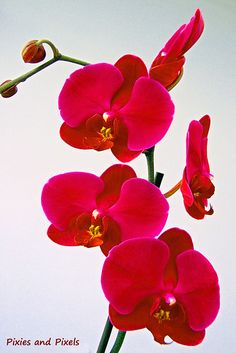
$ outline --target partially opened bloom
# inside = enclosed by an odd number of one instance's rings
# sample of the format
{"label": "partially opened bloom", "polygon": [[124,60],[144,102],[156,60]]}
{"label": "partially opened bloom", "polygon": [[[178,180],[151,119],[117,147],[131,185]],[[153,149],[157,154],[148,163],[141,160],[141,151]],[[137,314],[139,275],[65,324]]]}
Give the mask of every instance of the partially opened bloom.
{"label": "partially opened bloom", "polygon": [[123,331],[147,328],[152,332],[155,340],[161,344],[165,344],[165,337],[168,336],[173,340],[181,344],[191,346],[199,344],[205,336],[205,329],[214,321],[219,309],[219,288],[217,274],[207,259],[193,248],[191,237],[184,231],[176,227],[165,232],[157,239],[136,239],[128,240],[112,249],[105,261],[102,273],[102,285],[105,295],[110,303],[109,314],[110,319],[114,326]]}
{"label": "partially opened bloom", "polygon": [[125,165],[114,165],[109,168],[99,177],[89,173],[79,172],[74,172],[58,175],[50,179],[44,187],[42,194],[42,205],[45,213],[52,224],[50,226],[48,230],[48,236],[55,242],[62,245],[73,246],[83,245],[87,247],[100,246],[105,256],[113,246],[123,241],[137,236],[144,237],[154,237],[159,234],[165,224],[167,219],[169,206],[165,198],[157,187],[143,179],[137,178],[133,169]]}
{"label": "partially opened bloom", "polygon": [[199,9],[198,8],[188,24],[183,24],[172,36],[161,50],[153,62],[150,69],[150,77],[160,82],[167,88],[173,86],[178,79],[181,74],[182,69],[185,62],[184,54],[195,44],[203,32],[204,26],[203,18]]}
{"label": "partially opened bloom", "polygon": [[181,186],[181,191],[183,196],[185,208],[191,216],[197,219],[202,219],[206,215],[212,215],[213,211],[212,206],[208,207],[208,199],[214,194],[215,188],[211,180],[211,176],[210,171],[207,154],[207,150],[208,134],[210,126],[210,117],[207,114],[198,121],[194,120],[190,123],[187,135],[186,152],[186,166],[184,170]]}
{"label": "partially opened bloom", "polygon": [[115,66],[105,63],[90,65],[76,71],[66,80],[59,97],[59,109],[64,122],[60,131],[62,139],[73,147],[81,149],[93,149],[100,151],[110,148],[112,152],[121,162],[127,162],[138,156],[142,151],[151,147],[161,140],[168,130],[173,118],[174,106],[166,89],[158,82],[148,77],[147,70],[142,60],[134,56],[124,56]]}

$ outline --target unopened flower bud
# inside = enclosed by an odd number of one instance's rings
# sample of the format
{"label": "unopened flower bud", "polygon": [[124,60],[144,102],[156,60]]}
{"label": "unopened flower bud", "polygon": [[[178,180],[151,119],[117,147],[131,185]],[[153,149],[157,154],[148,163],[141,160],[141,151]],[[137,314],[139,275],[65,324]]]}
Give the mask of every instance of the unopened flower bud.
{"label": "unopened flower bud", "polygon": [[[15,85],[11,87],[2,92],[1,95],[3,98],[7,98],[11,97],[18,92],[16,91],[18,90],[16,85]],[[9,82],[11,82],[11,80],[7,80],[3,82],[0,86],[0,87],[5,84]]]}
{"label": "unopened flower bud", "polygon": [[46,52],[42,44],[37,44],[38,40],[31,40],[26,44],[22,50],[22,57],[25,63],[37,63],[43,61],[46,55]]}

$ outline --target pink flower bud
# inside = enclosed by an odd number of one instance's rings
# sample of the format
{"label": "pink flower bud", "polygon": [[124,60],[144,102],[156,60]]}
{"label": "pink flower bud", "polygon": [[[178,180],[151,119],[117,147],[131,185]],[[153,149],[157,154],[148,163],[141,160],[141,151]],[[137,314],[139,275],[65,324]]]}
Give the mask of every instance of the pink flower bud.
{"label": "pink flower bud", "polygon": [[[17,89],[18,90],[16,85],[15,85],[11,87],[2,92],[1,95],[4,98],[8,98],[12,96],[17,93]],[[6,83],[11,82],[11,80],[7,80],[3,82],[0,86],[0,87],[4,85]]]}
{"label": "pink flower bud", "polygon": [[25,63],[37,63],[43,61],[46,55],[46,52],[42,44],[37,44],[38,40],[31,40],[26,44],[22,50],[22,57]]}

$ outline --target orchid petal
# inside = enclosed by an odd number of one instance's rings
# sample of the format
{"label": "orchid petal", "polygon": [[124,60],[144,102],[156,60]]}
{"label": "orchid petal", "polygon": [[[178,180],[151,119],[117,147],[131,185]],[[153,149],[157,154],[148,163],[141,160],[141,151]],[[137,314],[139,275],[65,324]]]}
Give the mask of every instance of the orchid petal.
{"label": "orchid petal", "polygon": [[130,161],[137,157],[143,151],[131,151],[128,147],[128,131],[127,127],[123,124],[123,122],[118,119],[114,119],[114,134],[116,137],[115,142],[114,140],[114,145],[111,149],[112,152],[116,158],[120,161],[125,163]]}
{"label": "orchid petal", "polygon": [[193,245],[192,240],[189,234],[185,231],[181,229],[177,228],[171,228],[166,231],[159,236],[158,239],[165,242],[168,246],[170,251],[170,255],[169,260],[167,266],[165,270],[165,282],[167,287],[174,288],[176,285],[178,280],[178,276],[176,264],[176,257],[187,250],[193,249]]}
{"label": "orchid petal", "polygon": [[207,176],[209,176],[210,172],[210,169],[208,161],[207,152],[208,134],[210,126],[210,118],[208,115],[204,115],[199,121],[203,128],[202,143],[202,152],[201,150],[202,156],[202,173]]}
{"label": "orchid petal", "polygon": [[202,147],[201,142],[202,140],[203,128],[199,121],[194,120],[190,123],[187,135],[187,139],[186,148],[187,148],[186,155],[186,175],[189,183],[191,179],[194,174],[201,172],[202,166]]}
{"label": "orchid petal", "polygon": [[160,324],[158,325],[155,319],[152,317],[147,327],[152,333],[154,337],[155,341],[159,342],[161,344],[166,344],[165,338],[168,336],[174,341],[181,344],[189,346],[194,346],[200,344],[204,338],[205,334],[205,330],[199,331],[193,331],[188,325],[186,321],[181,323],[177,321],[176,323],[172,321],[168,321],[164,324]]}
{"label": "orchid petal", "polygon": [[185,167],[182,180],[180,189],[182,193],[185,206],[185,207],[189,207],[193,205],[194,199],[193,194],[186,177],[186,169]]}
{"label": "orchid petal", "polygon": [[54,225],[50,225],[47,233],[49,238],[54,242],[60,245],[67,246],[77,246],[79,245],[77,241],[76,243],[75,236],[75,231],[74,233],[73,229],[66,229],[65,231],[61,231],[57,229]]}
{"label": "orchid petal", "polygon": [[129,99],[134,85],[137,79],[142,76],[148,76],[147,68],[144,63],[139,57],[129,54],[122,57],[116,62],[114,66],[119,69],[122,74],[124,81],[122,85],[118,91],[113,98],[112,103],[112,110],[118,110],[127,103]]}
{"label": "orchid petal", "polygon": [[172,330],[169,335],[172,340],[180,344],[182,344],[188,346],[195,346],[201,343],[203,340],[205,336],[205,330],[197,331],[192,330],[188,325],[186,321],[184,324],[180,325],[176,325]]}
{"label": "orchid petal", "polygon": [[122,84],[123,80],[122,76],[119,70],[112,65],[104,63],[86,66],[82,69],[76,70],[66,81],[59,96],[59,108],[63,119],[69,126],[74,127],[78,126],[87,119],[91,117],[95,114],[102,114],[110,110],[110,103],[114,94],[115,94]]}
{"label": "orchid petal", "polygon": [[135,83],[131,97],[127,105],[122,108],[119,113],[122,120],[128,128],[128,148],[135,151],[143,150],[151,147],[161,140],[164,136],[169,128],[173,118],[174,111],[174,107],[169,94],[161,84],[151,79],[145,77],[141,77]]}
{"label": "orchid petal", "polygon": [[194,15],[191,19],[189,23],[189,24],[186,25],[186,29],[185,30],[187,33],[186,38],[187,36],[187,40],[183,48],[182,49],[182,55],[183,55],[197,42],[201,35],[204,29],[204,23],[202,15],[200,9],[197,9]]}
{"label": "orchid petal", "polygon": [[86,124],[82,123],[78,128],[73,128],[68,125],[65,123],[63,123],[60,129],[60,135],[63,141],[75,148],[84,149],[88,149],[92,148],[85,144],[86,128]]}
{"label": "orchid petal", "polygon": [[136,178],[136,174],[132,168],[126,165],[117,164],[110,167],[102,174],[100,178],[104,183],[104,187],[103,192],[99,194],[97,198],[97,202],[98,208],[102,208],[105,209],[110,207],[119,199],[121,187],[125,181],[131,178]]}
{"label": "orchid petal", "polygon": [[123,241],[135,237],[153,237],[159,234],[165,225],[168,215],[169,206],[167,200],[156,186],[143,179],[136,178],[125,181],[121,189],[120,197],[116,203],[109,209],[109,215],[120,225]]}
{"label": "orchid petal", "polygon": [[144,298],[149,297],[154,294],[161,292],[163,283],[163,272],[167,262],[169,253],[167,245],[163,242],[155,239],[146,239],[136,238],[138,239],[129,240],[124,242],[112,249],[106,259],[103,267],[101,281],[104,293],[110,303],[117,312],[124,315],[129,314],[134,310],[136,306],[142,302]]}
{"label": "orchid petal", "polygon": [[150,69],[150,73],[149,73],[151,78],[159,82],[165,87],[167,88],[173,84],[177,79],[181,72],[181,70],[185,62],[185,58],[181,57],[180,59],[169,62],[160,63],[159,65],[153,65]]}
{"label": "orchid petal", "polygon": [[198,331],[203,330],[213,322],[219,310],[219,288],[217,275],[214,269],[208,260],[202,255],[196,251],[192,250],[188,250],[178,256],[176,260],[178,273],[178,284],[175,290],[175,295],[184,307],[188,315],[189,326],[194,330]]}
{"label": "orchid petal", "polygon": [[50,179],[43,189],[42,194],[42,206],[47,217],[55,227],[62,231],[67,228],[72,218],[79,215],[84,212],[92,212],[96,207],[96,198],[103,188],[103,184],[102,180],[93,174],[80,172],[72,172],[70,173],[60,174]]}
{"label": "orchid petal", "polygon": [[103,243],[101,246],[101,250],[105,256],[107,256],[109,252],[113,247],[117,245],[121,242],[120,235],[120,229],[119,227],[110,217],[104,216],[102,221],[103,225]]}
{"label": "orchid petal", "polygon": [[110,304],[109,309],[109,317],[113,325],[117,328],[122,331],[127,331],[141,329],[146,327],[150,318],[150,311],[152,303],[152,298],[150,298],[150,301],[148,298],[142,302],[135,307],[134,311],[126,315],[119,314]]}

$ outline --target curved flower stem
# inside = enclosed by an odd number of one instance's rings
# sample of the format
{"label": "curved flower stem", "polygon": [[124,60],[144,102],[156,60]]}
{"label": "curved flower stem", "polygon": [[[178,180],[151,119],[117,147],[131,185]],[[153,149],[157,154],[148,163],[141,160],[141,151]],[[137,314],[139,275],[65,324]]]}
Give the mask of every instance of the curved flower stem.
{"label": "curved flower stem", "polygon": [[85,66],[90,65],[90,63],[74,58],[60,54],[59,60],[61,61],[65,61],[81,65],[81,66]]}
{"label": "curved flower stem", "polygon": [[104,353],[106,349],[111,333],[113,326],[110,321],[108,316],[103,332],[103,333],[100,340],[98,348],[96,353]]}
{"label": "curved flower stem", "polygon": [[110,352],[111,353],[117,353],[119,352],[124,340],[126,333],[125,331],[119,331],[116,338],[115,342]]}
{"label": "curved flower stem", "polygon": [[53,52],[54,53],[54,57],[43,64],[14,79],[0,86],[0,94],[10,88],[19,84],[20,83],[25,81],[30,77],[41,71],[47,67],[58,61],[65,61],[77,64],[83,66],[89,65],[90,64],[86,62],[78,59],[63,55],[58,52],[56,48]]}
{"label": "curved flower stem", "polygon": [[171,196],[180,189],[182,182],[182,178],[176,185],[163,195],[167,198],[169,198]]}
{"label": "curved flower stem", "polygon": [[38,46],[42,44],[48,44],[52,50],[54,58],[55,56],[56,58],[59,54],[59,51],[51,41],[46,39],[40,39],[42,40],[38,40],[36,43],[37,46],[38,44]]}
{"label": "curved flower stem", "polygon": [[152,147],[148,149],[143,152],[145,154],[147,162],[148,172],[148,179],[151,183],[155,184],[154,166],[154,152],[155,146]]}

